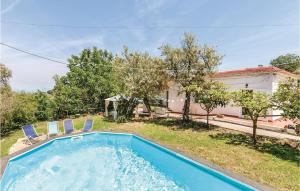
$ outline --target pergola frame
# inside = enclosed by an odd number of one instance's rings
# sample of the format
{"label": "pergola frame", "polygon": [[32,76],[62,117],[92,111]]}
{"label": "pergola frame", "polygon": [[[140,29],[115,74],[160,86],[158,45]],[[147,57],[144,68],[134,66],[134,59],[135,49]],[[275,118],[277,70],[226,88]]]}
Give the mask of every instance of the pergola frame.
{"label": "pergola frame", "polygon": [[113,112],[113,119],[116,120],[117,118],[117,114],[118,102],[122,96],[121,95],[118,95],[108,98],[105,99],[105,116],[107,117],[109,116],[108,109],[109,103],[112,102],[113,104],[114,111]]}

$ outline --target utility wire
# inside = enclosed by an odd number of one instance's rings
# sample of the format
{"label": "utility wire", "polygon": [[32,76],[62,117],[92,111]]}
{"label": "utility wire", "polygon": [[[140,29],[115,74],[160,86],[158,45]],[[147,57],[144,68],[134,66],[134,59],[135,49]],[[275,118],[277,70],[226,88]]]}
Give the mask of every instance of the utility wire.
{"label": "utility wire", "polygon": [[[33,53],[29,51],[20,49],[15,47],[2,42],[0,42],[0,44],[7,47],[23,53],[33,56],[43,59],[53,62],[65,65],[68,65],[68,63],[57,60],[43,56],[39,55],[35,53]],[[130,69],[146,70],[150,70],[155,71],[160,70],[162,69],[151,69],[135,67],[131,67]],[[98,64],[105,67],[118,68],[126,68],[128,67],[122,66],[116,66],[108,65]]]}
{"label": "utility wire", "polygon": [[243,28],[258,28],[279,27],[291,27],[300,26],[300,24],[292,24],[294,23],[286,24],[267,24],[245,25],[186,25],[188,26],[180,25],[174,25],[164,26],[160,25],[138,26],[134,26],[112,25],[85,25],[87,26],[82,25],[78,25],[58,24],[48,24],[34,23],[30,23],[14,21],[2,20],[1,23],[8,24],[23,25],[39,27],[54,27],[75,28],[79,28],[94,29],[92,28],[99,29],[128,29],[126,30],[135,29],[142,30],[163,29],[200,29],[205,28],[212,29]]}
{"label": "utility wire", "polygon": [[55,60],[51,58],[46,57],[33,53],[32,53],[28,51],[17,48],[12,46],[5,43],[0,42],[1,45],[5,46],[18,51],[21,52],[28,54],[32,56],[33,56],[43,59],[54,62],[66,65],[69,64],[61,61]]}
{"label": "utility wire", "polygon": [[[21,49],[10,45],[2,42],[0,42],[1,45],[15,50],[32,56],[49,61],[65,65],[69,65],[67,64],[69,63],[61,61],[47,57],[34,53],[30,52],[31,51],[23,50]],[[161,69],[149,68],[132,67],[129,69],[134,69],[147,71],[161,71]],[[108,67],[117,69],[122,68],[128,68],[125,66],[118,66],[108,65],[98,64],[104,67]],[[165,71],[175,71],[170,69],[169,69],[165,69]],[[286,65],[284,64],[277,64],[280,65]],[[197,70],[192,70],[195,71],[199,71]]]}

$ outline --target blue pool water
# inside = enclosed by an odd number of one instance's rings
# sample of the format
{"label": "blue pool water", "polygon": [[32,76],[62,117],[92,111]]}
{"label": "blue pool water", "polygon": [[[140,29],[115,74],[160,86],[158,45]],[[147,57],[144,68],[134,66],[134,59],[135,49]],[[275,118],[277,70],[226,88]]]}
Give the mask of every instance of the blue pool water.
{"label": "blue pool water", "polygon": [[84,135],[76,139],[70,137],[57,139],[47,143],[38,148],[21,155],[10,160],[1,181],[1,190],[13,191],[74,191],[78,190],[83,191],[87,190],[92,191],[107,191],[114,190],[131,191],[135,190],[140,191],[159,191],[204,190],[215,191],[226,190],[230,191],[243,190],[254,190],[254,188],[230,178],[222,174],[190,160],[169,150],[133,135],[125,134],[99,133],[93,133]]}

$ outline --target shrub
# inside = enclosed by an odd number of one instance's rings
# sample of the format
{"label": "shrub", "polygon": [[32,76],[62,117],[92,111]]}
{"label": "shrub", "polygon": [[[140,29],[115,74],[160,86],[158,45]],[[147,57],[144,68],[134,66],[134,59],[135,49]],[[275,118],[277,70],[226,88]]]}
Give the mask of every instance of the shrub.
{"label": "shrub", "polygon": [[136,107],[139,104],[138,99],[134,98],[129,98],[121,97],[118,102],[117,113],[120,118],[125,118],[127,120],[132,118],[133,116],[133,112]]}
{"label": "shrub", "polygon": [[37,111],[35,112],[35,116],[37,120],[47,120],[56,118],[55,113],[55,104],[53,100],[49,94],[39,91],[35,94],[34,99],[36,100],[37,104]]}
{"label": "shrub", "polygon": [[121,115],[123,116],[118,116],[116,122],[119,123],[124,123],[128,121],[126,117],[126,116]]}
{"label": "shrub", "polygon": [[14,93],[14,97],[11,111],[4,114],[4,123],[0,125],[2,125],[0,133],[1,133],[1,137],[6,135],[10,132],[17,129],[21,128],[21,126],[28,124],[34,123],[37,120],[35,114],[37,110],[37,105],[33,95],[34,94],[21,92],[22,93]]}
{"label": "shrub", "polygon": [[297,134],[300,134],[300,123],[295,126],[295,130]]}

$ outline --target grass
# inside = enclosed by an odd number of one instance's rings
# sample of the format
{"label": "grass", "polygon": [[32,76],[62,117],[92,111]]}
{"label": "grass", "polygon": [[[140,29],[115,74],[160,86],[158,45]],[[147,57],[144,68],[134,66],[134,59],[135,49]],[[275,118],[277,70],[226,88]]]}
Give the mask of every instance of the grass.
{"label": "grass", "polygon": [[[299,154],[297,150],[287,146],[280,145],[276,140],[260,138],[256,147],[252,147],[250,136],[234,131],[226,130],[212,126],[210,130],[203,128],[201,124],[195,122],[187,125],[183,125],[179,122],[175,120],[164,120],[138,121],[121,124],[117,124],[112,122],[107,121],[102,118],[97,116],[93,116],[95,121],[94,126],[94,130],[108,130],[120,132],[127,132],[136,133],[142,136],[186,154],[205,159],[225,168],[243,175],[263,184],[266,184],[283,191],[290,190],[299,190],[300,186]],[[19,138],[23,136],[21,131],[17,131],[4,138],[1,142],[1,156],[7,155],[9,147]],[[81,129],[85,118],[79,118],[74,120],[76,129]],[[46,123],[36,123],[37,131],[46,133]]]}
{"label": "grass", "polygon": [[[76,119],[74,119],[74,126],[75,130],[81,130],[83,126],[85,119],[89,117],[94,119],[94,130],[106,130],[110,127],[111,128],[116,126],[118,124],[105,120],[104,120],[98,116],[89,116],[85,117],[81,117]],[[1,158],[4,156],[8,155],[10,147],[16,142],[18,138],[22,138],[25,136],[20,128],[19,130],[15,131],[4,137],[1,137],[1,150],[0,154]],[[35,126],[37,133],[42,134],[47,134],[47,122],[37,122],[37,123],[33,125]],[[63,133],[63,123],[64,122],[60,121],[58,122],[59,126],[59,130]]]}

